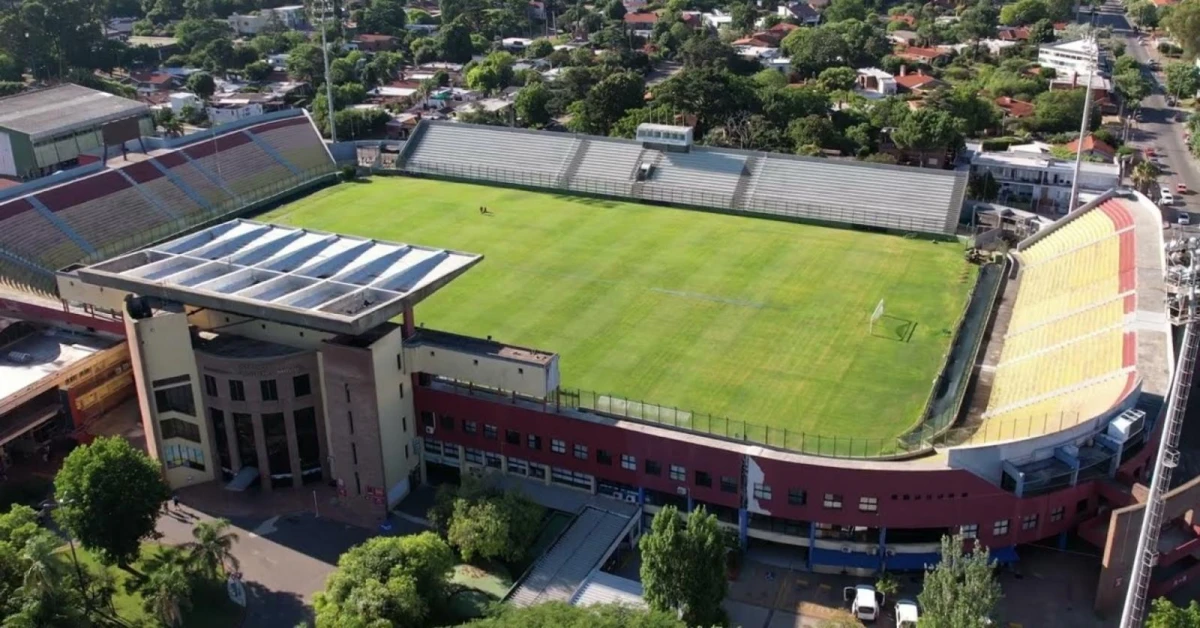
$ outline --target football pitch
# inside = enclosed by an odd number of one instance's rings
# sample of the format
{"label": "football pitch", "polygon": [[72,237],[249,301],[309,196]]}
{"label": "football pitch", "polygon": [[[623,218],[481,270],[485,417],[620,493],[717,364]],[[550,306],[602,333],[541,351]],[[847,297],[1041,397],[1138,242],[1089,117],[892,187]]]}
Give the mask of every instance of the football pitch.
{"label": "football pitch", "polygon": [[[380,178],[328,188],[268,213],[262,221],[483,254],[485,260],[415,308],[417,322],[428,327],[559,353],[563,386],[814,435],[890,439],[912,426],[921,412],[975,278],[959,244],[712,213],[424,179]],[[885,316],[869,330],[869,318],[881,299],[885,300]]]}

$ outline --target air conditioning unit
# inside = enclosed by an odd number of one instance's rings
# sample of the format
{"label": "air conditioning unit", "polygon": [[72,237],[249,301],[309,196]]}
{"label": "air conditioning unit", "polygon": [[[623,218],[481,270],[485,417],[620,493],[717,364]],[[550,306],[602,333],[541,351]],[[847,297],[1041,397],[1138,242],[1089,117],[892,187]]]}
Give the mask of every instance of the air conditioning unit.
{"label": "air conditioning unit", "polygon": [[852,553],[852,549],[848,546],[842,546],[841,548],[841,552],[845,554],[849,554]]}
{"label": "air conditioning unit", "polygon": [[893,549],[890,549],[890,548],[885,551],[885,555],[889,557],[895,556],[897,552]]}
{"label": "air conditioning unit", "polygon": [[680,486],[676,488],[677,495],[678,494],[684,496],[688,495],[688,488],[686,487]]}
{"label": "air conditioning unit", "polygon": [[627,494],[624,496],[624,500],[629,503],[637,503],[638,499],[637,500],[637,495],[633,494]]}
{"label": "air conditioning unit", "polygon": [[425,429],[425,433],[429,435],[435,434],[434,433],[434,429],[436,429],[432,426],[426,426]]}

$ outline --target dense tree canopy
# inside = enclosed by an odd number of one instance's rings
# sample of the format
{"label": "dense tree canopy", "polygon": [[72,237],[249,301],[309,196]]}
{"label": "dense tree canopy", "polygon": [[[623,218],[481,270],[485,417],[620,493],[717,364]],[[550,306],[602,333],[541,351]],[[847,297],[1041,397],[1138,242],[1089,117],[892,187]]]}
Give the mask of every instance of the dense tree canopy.
{"label": "dense tree canopy", "polygon": [[688,626],[724,625],[724,613],[721,606],[727,592],[726,561],[731,544],[727,532],[720,527],[715,515],[707,513],[701,506],[685,518],[674,506],[666,506],[655,515],[650,530],[638,541],[642,559],[641,576],[645,599],[652,609],[664,612],[679,612]]}
{"label": "dense tree canopy", "polygon": [[375,537],[349,550],[339,558],[337,569],[329,577],[324,591],[317,594],[314,603],[317,628],[341,628],[345,626],[421,626],[433,610],[445,602],[448,581],[455,559],[450,547],[434,533],[427,532],[418,535],[399,537]]}
{"label": "dense tree canopy", "polygon": [[921,625],[931,628],[984,628],[991,624],[991,616],[1001,596],[1000,584],[995,578],[987,550],[976,541],[970,554],[964,551],[964,538],[958,535],[943,537],[941,543],[941,561],[925,574],[923,589],[918,598],[921,610]]}
{"label": "dense tree canopy", "polygon": [[610,604],[580,607],[561,602],[550,602],[523,608],[504,604],[495,615],[466,624],[470,628],[685,628],[685,624],[670,613],[640,610],[625,606]]}

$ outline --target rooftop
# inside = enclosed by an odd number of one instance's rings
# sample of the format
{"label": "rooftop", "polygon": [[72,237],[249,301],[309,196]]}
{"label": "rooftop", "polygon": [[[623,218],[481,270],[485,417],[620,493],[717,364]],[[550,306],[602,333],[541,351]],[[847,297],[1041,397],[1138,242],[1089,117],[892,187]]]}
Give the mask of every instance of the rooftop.
{"label": "rooftop", "polygon": [[264,224],[251,221],[234,220],[78,270],[79,277],[88,283],[156,298],[335,333],[354,334],[363,332],[401,314],[405,305],[414,305],[483,259],[481,255]]}
{"label": "rooftop", "polygon": [[1082,55],[1096,55],[1098,50],[1096,43],[1088,39],[1080,39],[1078,40],[1063,42],[1056,42],[1042,45],[1040,50],[1051,50],[1061,52],[1072,53]]}
{"label": "rooftop", "polygon": [[0,99],[0,127],[29,135],[33,140],[63,132],[147,113],[149,108],[142,103],[73,84],[66,84],[56,87],[28,92]]}
{"label": "rooftop", "polygon": [[[45,378],[113,344],[113,342],[95,337],[71,333],[54,328],[36,330],[11,343],[0,348],[0,401],[10,397]],[[0,322],[12,322],[1,318]]]}

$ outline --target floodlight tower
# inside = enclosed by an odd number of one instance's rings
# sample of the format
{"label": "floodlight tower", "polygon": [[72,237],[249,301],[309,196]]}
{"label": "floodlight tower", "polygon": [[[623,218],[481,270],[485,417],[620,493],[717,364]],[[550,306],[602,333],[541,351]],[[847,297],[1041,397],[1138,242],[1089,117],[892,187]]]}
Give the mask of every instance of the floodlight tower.
{"label": "floodlight tower", "polygon": [[334,101],[330,76],[329,48],[326,35],[328,21],[337,19],[332,0],[315,0],[312,4],[313,23],[320,26],[324,69],[324,75],[326,91],[329,129],[331,141],[336,143],[336,137]]}
{"label": "floodlight tower", "polygon": [[1098,70],[1099,60],[1099,48],[1093,35],[1089,35],[1084,42],[1090,45],[1094,51],[1091,61],[1087,65],[1086,69],[1088,78],[1079,137],[1077,143],[1077,153],[1073,173],[1072,185],[1067,210],[1068,214],[1078,206],[1079,181],[1083,154],[1084,141],[1088,131],[1092,98],[1092,78]]}
{"label": "floodlight tower", "polygon": [[1192,237],[1167,242],[1166,249],[1168,265],[1166,275],[1168,313],[1173,323],[1185,325],[1184,337],[1169,393],[1169,399],[1140,532],[1135,557],[1120,624],[1120,628],[1139,628],[1143,625],[1152,570],[1158,560],[1157,548],[1163,523],[1165,493],[1169,490],[1173,470],[1178,466],[1180,457],[1178,446],[1192,380],[1200,328],[1200,238]]}

